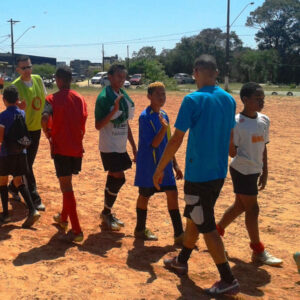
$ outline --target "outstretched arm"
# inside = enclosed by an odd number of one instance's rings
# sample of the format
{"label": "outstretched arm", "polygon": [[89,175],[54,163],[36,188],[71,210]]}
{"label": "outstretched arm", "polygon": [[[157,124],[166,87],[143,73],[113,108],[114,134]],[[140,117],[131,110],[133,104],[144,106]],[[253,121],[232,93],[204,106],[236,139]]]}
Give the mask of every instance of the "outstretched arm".
{"label": "outstretched arm", "polygon": [[160,190],[160,188],[159,184],[163,177],[163,171],[167,165],[174,156],[176,152],[177,152],[181,145],[185,134],[186,133],[178,129],[176,129],[173,135],[169,141],[160,160],[153,177],[153,182],[155,187],[159,190]]}

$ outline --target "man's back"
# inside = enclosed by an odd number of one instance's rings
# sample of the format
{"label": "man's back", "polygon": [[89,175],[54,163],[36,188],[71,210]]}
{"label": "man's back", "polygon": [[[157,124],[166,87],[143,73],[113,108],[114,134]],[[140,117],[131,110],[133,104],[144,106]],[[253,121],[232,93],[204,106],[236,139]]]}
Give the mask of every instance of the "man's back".
{"label": "man's back", "polygon": [[212,180],[225,178],[227,173],[228,156],[230,135],[231,130],[234,126],[235,122],[235,110],[236,104],[234,99],[227,93],[217,86],[205,86],[199,90],[186,96],[181,106],[175,126],[178,129],[184,131],[190,130],[189,135],[186,157],[186,166],[185,179],[194,182],[204,182]]}

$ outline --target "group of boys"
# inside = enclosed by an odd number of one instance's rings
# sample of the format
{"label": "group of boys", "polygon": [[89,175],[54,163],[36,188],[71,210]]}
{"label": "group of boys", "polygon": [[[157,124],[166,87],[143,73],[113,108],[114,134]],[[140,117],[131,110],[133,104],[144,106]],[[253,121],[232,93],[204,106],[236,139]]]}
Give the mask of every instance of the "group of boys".
{"label": "group of boys", "polygon": [[[202,55],[194,64],[194,76],[199,90],[184,97],[175,124],[175,133],[171,136],[168,116],[162,109],[166,100],[165,86],[159,82],[151,83],[148,88],[148,97],[150,104],[139,116],[139,142],[137,151],[129,123],[134,115],[134,103],[122,87],[127,75],[125,67],[121,65],[113,65],[108,72],[110,86],[105,87],[97,98],[95,108],[95,127],[99,132],[99,148],[104,170],[108,171],[104,194],[104,207],[100,215],[103,225],[111,230],[118,231],[124,226],[124,222],[117,218],[111,211],[121,188],[125,182],[125,171],[131,167],[132,162],[126,150],[127,140],[130,142],[136,167],[135,185],[140,188],[136,206],[137,221],[134,233],[135,237],[147,240],[157,240],[156,236],[146,227],[147,205],[150,198],[154,193],[165,192],[174,231],[174,242],[183,246],[178,256],[164,259],[165,266],[179,274],[186,274],[188,270],[188,261],[201,232],[222,279],[205,291],[211,295],[228,294],[235,294],[239,292],[239,284],[232,274],[223,245],[222,238],[225,229],[236,217],[245,211],[245,222],[251,242],[250,246],[253,251],[252,260],[271,265],[280,265],[283,261],[266,252],[259,236],[258,223],[258,178],[260,189],[266,187],[268,172],[266,145],[269,141],[269,118],[261,113],[264,102],[264,91],[258,84],[250,83],[243,85],[240,95],[245,109],[239,114],[235,116],[236,104],[231,95],[227,93],[215,84],[218,73],[215,59],[208,55]],[[41,104],[42,109],[41,120],[42,128],[51,145],[51,152],[63,197],[62,211],[54,216],[54,221],[66,231],[69,217],[72,228],[65,237],[78,243],[84,239],[76,211],[76,203],[72,186],[72,174],[76,174],[80,171],[83,152],[82,141],[85,131],[85,124],[87,116],[86,104],[82,96],[70,89],[71,77],[71,70],[65,67],[57,69],[56,80],[59,91],[52,95],[47,96],[45,107]],[[214,207],[227,175],[228,154],[233,157],[230,168],[236,199],[234,204],[227,209],[220,222],[216,224],[214,216]],[[186,154],[184,194],[186,203],[184,215],[187,219],[185,234],[183,232],[182,223],[178,205],[178,195],[175,179],[181,179],[183,175],[175,159],[175,154],[182,143],[185,134],[189,129],[189,135]],[[26,173],[3,172],[0,166],[1,201],[6,205],[7,199],[7,175],[21,176]],[[11,100],[4,90],[4,99],[7,111],[13,109],[17,113],[23,113],[14,105],[7,105]],[[0,116],[0,142],[4,140],[7,128],[2,119],[3,112]],[[14,178],[14,184],[26,199],[23,192],[26,187],[19,178],[18,185]],[[33,206],[30,216],[38,214]],[[37,128],[28,126],[30,133]],[[25,70],[30,69],[28,65],[22,65]],[[28,124],[26,105],[26,123]],[[27,156],[22,152],[21,157]]]}

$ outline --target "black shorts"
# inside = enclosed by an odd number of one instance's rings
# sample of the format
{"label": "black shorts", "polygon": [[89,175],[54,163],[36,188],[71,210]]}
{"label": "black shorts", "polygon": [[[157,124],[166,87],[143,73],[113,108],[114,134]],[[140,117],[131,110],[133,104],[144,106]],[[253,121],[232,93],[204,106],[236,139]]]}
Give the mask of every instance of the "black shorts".
{"label": "black shorts", "polygon": [[108,153],[100,152],[103,165],[105,171],[116,172],[124,171],[132,167],[132,162],[127,152],[123,153],[119,153],[115,152]]}
{"label": "black shorts", "polygon": [[239,172],[233,168],[231,166],[230,168],[230,172],[234,189],[234,194],[252,195],[254,196],[258,194],[258,187],[257,182],[260,175],[259,173],[254,174],[244,175]]}
{"label": "black shorts", "polygon": [[169,191],[177,191],[177,186],[176,185],[172,186],[163,186],[159,187],[162,189],[158,190],[154,187],[139,187],[139,194],[143,196],[144,197],[150,197],[156,193],[164,192]]}
{"label": "black shorts", "polygon": [[214,231],[216,228],[214,213],[214,207],[217,199],[219,195],[224,183],[224,179],[211,180],[213,181],[196,183],[194,182],[185,181],[184,187],[184,191],[186,204],[184,212],[184,216],[192,220],[196,225],[200,233],[208,233]]}
{"label": "black shorts", "polygon": [[21,154],[13,155],[9,155],[4,157],[0,157],[0,176],[6,176],[11,175],[15,177],[18,176],[22,176],[28,173],[28,165],[27,158],[26,154],[22,153]]}
{"label": "black shorts", "polygon": [[57,154],[56,153],[53,157],[57,177],[71,176],[73,174],[78,174],[81,170],[82,161],[82,157],[77,157],[65,156]]}

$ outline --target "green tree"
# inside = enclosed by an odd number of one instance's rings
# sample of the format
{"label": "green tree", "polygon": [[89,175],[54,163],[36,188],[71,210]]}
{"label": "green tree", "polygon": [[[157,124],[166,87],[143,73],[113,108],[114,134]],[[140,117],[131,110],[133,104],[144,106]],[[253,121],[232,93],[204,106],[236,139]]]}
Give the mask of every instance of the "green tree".
{"label": "green tree", "polygon": [[133,57],[136,58],[137,58],[154,59],[156,56],[156,49],[154,47],[150,46],[144,46],[146,47],[142,47],[138,52],[133,52]]}
{"label": "green tree", "polygon": [[37,74],[41,76],[42,77],[48,78],[52,78],[56,70],[55,66],[48,64],[39,64],[41,65],[36,64],[34,65],[33,66],[33,70],[32,70],[34,74]]}

